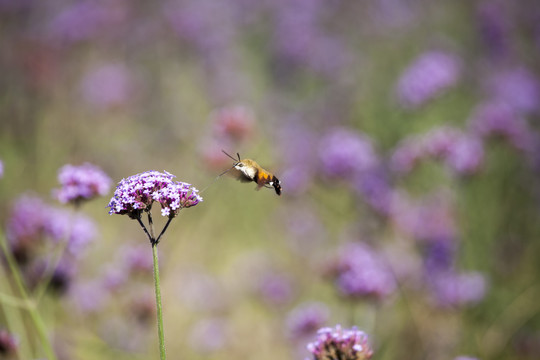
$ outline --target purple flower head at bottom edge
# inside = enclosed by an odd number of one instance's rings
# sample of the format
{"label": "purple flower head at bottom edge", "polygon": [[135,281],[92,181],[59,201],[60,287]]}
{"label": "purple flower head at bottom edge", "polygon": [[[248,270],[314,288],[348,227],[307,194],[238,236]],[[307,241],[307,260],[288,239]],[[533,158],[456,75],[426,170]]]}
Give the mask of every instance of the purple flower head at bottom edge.
{"label": "purple flower head at bottom edge", "polygon": [[339,324],[334,328],[326,327],[319,330],[315,341],[308,344],[307,349],[313,356],[313,360],[340,359],[368,360],[373,356],[373,351],[368,342],[368,335],[354,327],[350,329],[343,329]]}

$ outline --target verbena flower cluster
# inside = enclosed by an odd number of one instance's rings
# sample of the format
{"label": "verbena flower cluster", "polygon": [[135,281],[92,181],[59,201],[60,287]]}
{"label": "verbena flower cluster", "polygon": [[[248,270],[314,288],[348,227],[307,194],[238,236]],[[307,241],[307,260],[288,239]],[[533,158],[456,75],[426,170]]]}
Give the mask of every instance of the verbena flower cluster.
{"label": "verbena flower cluster", "polygon": [[190,207],[196,205],[203,200],[199,194],[198,190],[187,183],[174,181],[172,179],[176,177],[168,172],[162,173],[155,171],[148,171],[121,180],[116,189],[113,197],[110,201],[108,205],[110,209],[109,214],[125,214],[134,219],[139,217],[142,211],[149,211],[154,201],[158,202],[161,206],[161,215],[171,218],[176,217],[181,209]]}
{"label": "verbena flower cluster", "polygon": [[397,148],[391,158],[391,167],[396,173],[405,174],[413,170],[415,166],[425,159],[439,159],[445,162],[448,167],[459,174],[471,174],[477,171],[483,163],[484,155],[484,151],[482,142],[479,137],[465,133],[460,130],[450,127],[441,127],[433,129],[426,134],[413,136],[405,139]]}
{"label": "verbena flower cluster", "polygon": [[350,329],[342,329],[339,324],[334,328],[323,328],[318,331],[316,340],[306,346],[313,356],[313,360],[366,360],[372,358],[373,351],[368,343],[368,335],[354,327]]}
{"label": "verbena flower cluster", "polygon": [[412,63],[404,72],[397,83],[396,90],[399,101],[404,107],[415,108],[438,96],[444,91],[453,86],[458,82],[461,74],[461,62],[459,58],[451,54],[439,51],[430,51],[423,54]]}
{"label": "verbena flower cluster", "polygon": [[58,179],[62,187],[54,192],[56,197],[61,203],[77,203],[84,200],[89,200],[99,196],[103,196],[108,193],[112,182],[110,178],[98,167],[89,163],[78,166],[68,164],[64,166],[59,170]]}
{"label": "verbena flower cluster", "polygon": [[335,266],[335,283],[341,295],[353,298],[376,299],[380,300],[393,293],[396,287],[395,280],[391,271],[380,255],[365,244],[361,243],[348,243],[341,247],[339,257]]}
{"label": "verbena flower cluster", "polygon": [[370,139],[362,134],[342,128],[337,128],[325,135],[321,141],[319,148],[319,156],[321,161],[323,172],[330,177],[338,177],[353,178],[361,173],[371,169],[377,165],[378,160],[372,143]]}
{"label": "verbena flower cluster", "polygon": [[[6,235],[10,250],[18,265],[30,289],[34,288],[50,274],[49,288],[59,294],[65,293],[70,287],[77,270],[79,262],[89,242],[97,236],[97,229],[95,224],[91,219],[80,213],[75,214],[64,209],[55,207],[46,203],[40,198],[34,195],[27,194],[18,198],[13,207],[6,226]],[[55,259],[55,250],[59,244],[65,244],[65,250],[59,259]]]}
{"label": "verbena flower cluster", "polygon": [[69,253],[76,256],[80,254],[89,242],[96,236],[97,232],[95,223],[89,218],[81,214],[73,215],[68,211],[47,204],[40,198],[34,195],[27,194],[20,197],[14,205],[6,227],[6,235],[13,252],[17,256],[30,256],[43,241],[45,237],[55,243],[66,241]]}

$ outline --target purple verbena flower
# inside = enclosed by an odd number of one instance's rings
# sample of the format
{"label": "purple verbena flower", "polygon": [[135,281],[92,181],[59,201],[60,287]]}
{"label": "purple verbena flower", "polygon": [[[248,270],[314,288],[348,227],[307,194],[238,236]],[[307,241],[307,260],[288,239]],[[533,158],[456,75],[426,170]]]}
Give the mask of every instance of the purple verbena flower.
{"label": "purple verbena flower", "polygon": [[5,329],[0,329],[0,354],[2,357],[11,358],[11,356],[15,354],[19,346],[19,339],[14,335],[9,332]]}
{"label": "purple verbena flower", "polygon": [[456,173],[464,175],[475,173],[481,167],[484,158],[483,143],[476,135],[467,134],[460,130],[453,128],[444,126],[434,128],[425,134],[411,136],[402,141],[397,147],[392,155],[390,165],[391,169],[399,174],[405,174],[413,170],[415,166],[424,160],[432,158],[441,160],[451,169]]}
{"label": "purple verbena flower", "polygon": [[176,182],[172,180],[175,176],[167,172],[163,173],[155,171],[147,171],[121,180],[116,189],[114,195],[109,204],[110,209],[109,214],[118,214],[122,215],[126,214],[133,219],[139,218],[142,211],[150,211],[151,207],[154,202],[158,202],[161,206],[161,215],[171,218],[176,217],[181,209],[197,205],[202,199],[197,189],[187,183],[181,182]]}
{"label": "purple verbena flower", "polygon": [[80,255],[85,247],[97,234],[96,225],[91,219],[81,214],[74,214],[67,210],[51,206],[42,201],[39,197],[31,195],[23,195],[17,201],[14,206],[6,228],[7,238],[14,256],[21,265],[30,262],[47,239],[54,244],[65,243],[69,255],[74,256]]}
{"label": "purple verbena flower", "polygon": [[484,157],[484,150],[482,140],[475,136],[466,134],[458,138],[450,149],[446,157],[445,161],[448,166],[457,173],[463,175],[476,173],[483,163]]}
{"label": "purple verbena flower", "polygon": [[29,261],[43,237],[45,233],[45,220],[49,212],[50,208],[42,199],[34,195],[26,194],[18,198],[12,209],[11,214],[6,227],[6,236],[15,259],[21,264],[23,264]]}
{"label": "purple verbena flower", "polygon": [[369,206],[381,215],[388,215],[390,211],[393,192],[394,191],[390,183],[386,172],[382,169],[374,169],[361,174],[355,181],[355,189],[363,198]]}
{"label": "purple verbena flower", "polygon": [[423,152],[423,147],[417,136],[404,138],[398,145],[392,154],[390,160],[390,166],[391,170],[399,174],[407,174],[413,170],[424,155]]}
{"label": "purple verbena flower", "polygon": [[488,80],[487,85],[487,91],[495,102],[505,103],[519,112],[527,114],[538,111],[540,107],[539,98],[540,100],[540,83],[535,74],[523,67],[521,68],[513,68],[495,72]]}
{"label": "purple verbena flower", "polygon": [[63,8],[50,22],[47,30],[52,39],[62,43],[70,44],[88,40],[105,33],[116,33],[118,29],[118,25],[122,24],[126,19],[126,6],[121,2],[115,2],[115,4],[111,4],[107,2],[89,0],[84,0],[70,4]]}
{"label": "purple verbena flower", "polygon": [[391,217],[395,224],[400,230],[422,242],[447,241],[455,238],[456,234],[456,227],[452,209],[451,199],[443,193],[419,201],[415,201],[411,199],[403,193],[395,193],[392,200]]}
{"label": "purple verbena flower", "polygon": [[109,191],[112,180],[98,167],[89,163],[78,166],[68,164],[62,167],[58,173],[58,180],[62,187],[53,193],[59,201],[64,204],[69,203],[78,204],[83,201],[90,200],[96,197],[106,195]]}
{"label": "purple verbena flower", "polygon": [[504,2],[496,1],[482,1],[477,6],[476,16],[480,34],[488,49],[495,58],[507,56],[510,51],[511,41],[511,22],[508,9]]}
{"label": "purple verbena flower", "polygon": [[528,124],[512,107],[505,103],[497,102],[483,104],[476,108],[470,120],[470,124],[473,133],[481,137],[494,137],[498,136],[503,138],[517,149],[526,152],[532,152],[536,149],[537,141],[531,129]]}
{"label": "purple verbena flower", "polygon": [[298,65],[303,66],[323,75],[329,76],[334,74],[344,67],[349,62],[349,55],[346,48],[337,36],[329,33],[320,23],[322,18],[332,10],[332,4],[321,0],[309,1],[287,1],[275,2],[275,30],[273,38],[273,43],[277,56],[288,65]]}
{"label": "purple verbena flower", "polygon": [[373,351],[368,343],[368,335],[354,327],[350,329],[342,329],[339,324],[334,328],[322,328],[318,331],[316,340],[307,345],[307,349],[313,356],[313,360],[366,360],[372,358]]}
{"label": "purple verbena flower", "polygon": [[328,176],[350,178],[361,172],[371,169],[379,163],[372,143],[370,139],[364,135],[344,128],[338,128],[332,130],[322,138],[319,147],[319,155],[322,165],[323,172]]}
{"label": "purple verbena flower", "polygon": [[293,309],[288,315],[286,321],[286,325],[288,333],[292,339],[299,340],[309,336],[313,336],[319,328],[320,328],[329,320],[329,310],[327,306],[322,303],[314,302],[305,303]]}
{"label": "purple verbena flower", "polygon": [[393,293],[396,288],[396,282],[390,268],[385,262],[382,257],[367,245],[363,243],[346,243],[340,250],[335,270],[335,280],[337,288],[342,295],[353,298],[370,299],[381,300]]}
{"label": "purple verbena flower", "polygon": [[43,225],[45,232],[54,242],[67,242],[67,249],[70,254],[75,256],[81,254],[82,250],[97,236],[97,227],[93,220],[82,214],[74,214],[63,209],[54,208],[50,208]]}
{"label": "purple verbena flower", "polygon": [[396,86],[396,90],[399,101],[404,106],[410,108],[415,108],[438,96],[444,91],[453,86],[458,82],[461,71],[461,61],[457,56],[440,51],[430,51],[423,54],[412,62],[400,77]]}
{"label": "purple verbena flower", "polygon": [[435,301],[438,306],[445,307],[473,305],[481,301],[484,297],[487,291],[487,281],[483,274],[477,272],[459,273],[455,273],[451,271],[446,272],[438,272],[427,274],[431,288],[432,293]]}

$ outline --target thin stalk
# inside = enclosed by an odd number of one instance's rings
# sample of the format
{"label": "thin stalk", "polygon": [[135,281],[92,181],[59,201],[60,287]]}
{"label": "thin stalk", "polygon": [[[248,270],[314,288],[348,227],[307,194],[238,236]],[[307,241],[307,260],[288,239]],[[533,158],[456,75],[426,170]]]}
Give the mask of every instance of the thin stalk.
{"label": "thin stalk", "polygon": [[153,220],[152,216],[150,211],[147,212],[149,227],[150,235],[152,239],[153,242],[155,242],[155,236]]}
{"label": "thin stalk", "polygon": [[159,242],[162,236],[167,229],[172,219],[173,218],[169,218],[167,222],[164,227],[155,241],[156,246]]}
{"label": "thin stalk", "polygon": [[153,242],[152,246],[153,256],[153,266],[154,278],[156,301],[158,331],[160,358],[162,360],[166,359],[164,339],[163,322],[163,318],[161,298],[160,283],[159,272],[158,257],[157,244]]}
{"label": "thin stalk", "polygon": [[9,267],[16,285],[25,303],[29,304],[28,311],[42,344],[46,357],[50,360],[57,360],[57,359],[49,339],[48,339],[45,325],[40,315],[34,302],[29,300],[29,297],[18,268],[12,254],[8,249],[4,237],[0,236],[2,238],[0,242]]}
{"label": "thin stalk", "polygon": [[154,241],[154,240],[152,236],[149,233],[146,227],[139,216],[139,217],[136,218],[142,228],[144,232],[147,236],[149,238],[151,245]]}

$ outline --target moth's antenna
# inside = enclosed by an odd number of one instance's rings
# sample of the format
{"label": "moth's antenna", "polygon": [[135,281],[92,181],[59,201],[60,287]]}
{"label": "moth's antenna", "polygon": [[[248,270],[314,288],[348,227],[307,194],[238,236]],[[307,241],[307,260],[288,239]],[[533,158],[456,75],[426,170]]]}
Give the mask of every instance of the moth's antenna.
{"label": "moth's antenna", "polygon": [[203,190],[199,191],[199,193],[202,193],[203,192],[209,187],[217,180],[222,176],[231,170],[234,169],[237,164],[241,161],[239,153],[237,153],[238,159],[238,161],[233,157],[223,150],[222,151],[223,153],[235,161],[235,164],[230,168],[224,171],[214,178],[211,183],[206,186]]}
{"label": "moth's antenna", "polygon": [[240,157],[238,153],[237,152],[238,158],[238,160],[233,157],[229,154],[223,150],[222,151],[223,153],[236,162],[236,161],[240,161]]}

